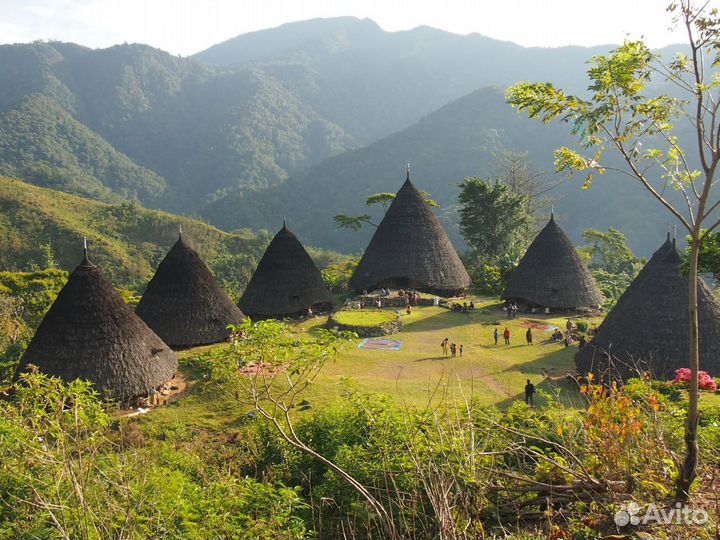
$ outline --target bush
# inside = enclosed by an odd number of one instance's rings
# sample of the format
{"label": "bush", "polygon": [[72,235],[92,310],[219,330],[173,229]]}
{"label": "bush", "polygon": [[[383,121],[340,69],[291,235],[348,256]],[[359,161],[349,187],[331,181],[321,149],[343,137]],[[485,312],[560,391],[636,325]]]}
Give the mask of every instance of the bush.
{"label": "bush", "polygon": [[580,321],[576,323],[576,324],[578,331],[583,332],[581,333],[586,333],[588,329],[588,325],[586,322]]}

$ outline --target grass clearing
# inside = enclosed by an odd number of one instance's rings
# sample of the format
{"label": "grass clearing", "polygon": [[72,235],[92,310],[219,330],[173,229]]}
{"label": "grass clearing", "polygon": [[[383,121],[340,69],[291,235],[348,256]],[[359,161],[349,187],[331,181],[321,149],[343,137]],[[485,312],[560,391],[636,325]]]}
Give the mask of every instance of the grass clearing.
{"label": "grass clearing", "polygon": [[396,310],[384,309],[369,310],[349,310],[339,311],[333,314],[333,320],[342,325],[358,327],[376,327],[394,321],[399,313]]}
{"label": "grass clearing", "polygon": [[[404,330],[389,337],[403,342],[399,351],[359,349],[360,339],[348,342],[335,360],[325,365],[305,396],[312,405],[307,414],[340,398],[349,388],[389,395],[398,403],[414,408],[445,402],[462,406],[465,399],[473,399],[482,405],[505,408],[515,401],[524,399],[524,384],[529,378],[538,390],[536,405],[545,402],[544,393],[555,394],[566,407],[581,407],[584,403],[574,382],[564,376],[574,370],[575,345],[568,347],[550,340],[553,325],[564,329],[567,317],[556,314],[523,314],[509,321],[497,301],[477,298],[475,312],[457,313],[441,307],[416,307],[410,315],[401,312]],[[244,422],[245,414],[231,397],[220,394],[200,382],[192,392],[170,405],[154,411],[141,421],[171,426],[175,423],[190,423],[212,430],[228,430]],[[440,345],[445,337],[464,347],[463,357],[444,358]],[[294,324],[294,331],[302,334],[323,327],[326,321],[325,317],[317,317]],[[397,310],[389,308],[346,313],[371,320],[381,317],[394,318]],[[525,339],[526,325],[529,321],[549,326],[547,330],[534,330],[534,346],[528,346]],[[507,327],[511,332],[511,345],[494,344],[493,331],[496,326],[501,333]],[[720,395],[702,393],[701,407],[720,406]],[[180,352],[181,358],[207,351],[211,346]],[[599,323],[602,317],[582,317],[589,324]]]}

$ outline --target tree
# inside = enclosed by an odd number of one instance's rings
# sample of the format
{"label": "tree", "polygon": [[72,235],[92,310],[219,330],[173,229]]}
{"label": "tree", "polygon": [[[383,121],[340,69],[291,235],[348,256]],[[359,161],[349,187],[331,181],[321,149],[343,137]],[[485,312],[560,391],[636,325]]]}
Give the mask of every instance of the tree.
{"label": "tree", "polygon": [[528,237],[532,219],[528,212],[527,205],[528,200],[527,196],[513,193],[507,185],[497,180],[485,180],[475,177],[467,177],[459,186],[460,190],[458,195],[460,223],[460,229],[466,242],[476,254],[481,254],[486,263],[498,265],[517,261],[528,244]]}
{"label": "tree", "polygon": [[[717,69],[720,65],[720,15],[706,3],[698,7],[690,0],[672,0],[667,7],[675,25],[679,25],[687,37],[690,55],[680,54],[666,64],[641,41],[628,41],[607,55],[594,57],[588,71],[591,97],[585,98],[568,94],[549,83],[520,83],[508,89],[507,100],[511,105],[544,122],[558,119],[570,123],[582,149],[561,148],[555,151],[555,169],[568,173],[583,172],[585,176],[584,189],[589,188],[594,174],[614,171],[640,184],[682,224],[691,239],[688,265],[689,283],[689,364],[692,374],[689,386],[689,403],[685,429],[686,454],[677,478],[676,499],[686,500],[696,473],[698,455],[697,432],[699,419],[698,398],[699,345],[697,303],[698,253],[708,236],[720,223],[715,212],[720,204],[714,194],[715,174],[720,158],[720,80]],[[678,121],[691,130],[699,169],[681,146],[673,124]],[[657,76],[685,98],[681,99],[665,94],[647,95],[648,84]],[[622,160],[618,167],[605,163],[608,148]],[[668,193],[679,193],[680,204]]]}
{"label": "tree", "polygon": [[[365,214],[354,216],[343,214],[338,214],[333,218],[338,228],[347,228],[357,231],[361,229],[364,224],[367,224],[377,228],[378,224],[372,222],[370,214]],[[377,193],[366,197],[366,205],[370,206],[381,204],[384,214],[397,195],[390,193]],[[434,207],[439,207],[438,203],[430,197],[429,193],[420,190],[420,193],[426,201],[429,206]]]}
{"label": "tree", "polygon": [[591,267],[600,268],[614,274],[623,273],[636,275],[645,262],[636,256],[627,244],[625,235],[619,230],[610,227],[607,232],[590,228],[585,230],[582,236],[588,244],[582,248],[591,256]]}
{"label": "tree", "polygon": [[517,263],[528,244],[533,225],[533,218],[529,213],[528,196],[514,193],[509,186],[498,179],[486,180],[474,177],[468,177],[459,185],[460,189],[458,197],[460,222],[460,230],[472,251],[464,258],[474,283],[477,288],[486,294],[500,294],[504,286],[504,277]]}
{"label": "tree", "polygon": [[609,228],[607,232],[594,229],[586,229],[583,233],[583,237],[589,244],[577,249],[587,256],[590,269],[605,299],[603,306],[607,309],[612,307],[637,275],[642,267],[645,261],[635,256],[626,242],[625,235],[617,229]]}
{"label": "tree", "polygon": [[512,150],[504,150],[494,155],[498,164],[498,177],[502,183],[506,184],[514,194],[526,196],[529,214],[539,223],[545,220],[553,203],[556,201],[556,197],[551,196],[550,192],[560,185],[561,181],[551,181],[546,178],[544,172],[535,170],[528,161],[528,153]]}
{"label": "tree", "polygon": [[[716,280],[720,279],[720,232],[716,232],[708,235],[703,243],[700,247],[699,251],[698,272],[711,273]],[[692,241],[688,238],[688,247],[686,251],[686,264],[689,259]]]}

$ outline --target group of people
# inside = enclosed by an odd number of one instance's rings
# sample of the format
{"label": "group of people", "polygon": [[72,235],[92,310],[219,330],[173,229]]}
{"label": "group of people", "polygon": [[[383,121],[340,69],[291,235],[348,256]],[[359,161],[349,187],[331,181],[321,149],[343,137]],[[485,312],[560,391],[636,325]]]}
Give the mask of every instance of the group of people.
{"label": "group of people", "polygon": [[[504,344],[509,347],[511,343],[511,332],[509,328],[505,327],[504,331],[502,332],[502,336],[504,340]],[[531,328],[528,328],[525,334],[527,345],[533,345],[533,333]],[[494,343],[497,347],[501,333],[498,331],[500,330],[496,326],[493,332]]]}
{"label": "group of people", "polygon": [[517,317],[518,309],[518,307],[516,303],[512,302],[508,302],[503,308],[506,312],[508,320],[509,319],[513,319]]}
{"label": "group of people", "polygon": [[475,310],[475,306],[473,301],[468,302],[463,302],[462,304],[458,303],[453,303],[451,306],[451,311],[456,312],[469,313],[467,312]]}
{"label": "group of people", "polygon": [[443,357],[454,357],[458,356],[462,357],[464,353],[464,347],[462,344],[458,345],[450,342],[449,338],[446,337],[441,343],[441,347],[443,352]]}
{"label": "group of people", "polygon": [[400,289],[398,292],[398,296],[405,299],[406,306],[417,306],[419,303],[421,298],[420,293],[414,290],[406,290]]}

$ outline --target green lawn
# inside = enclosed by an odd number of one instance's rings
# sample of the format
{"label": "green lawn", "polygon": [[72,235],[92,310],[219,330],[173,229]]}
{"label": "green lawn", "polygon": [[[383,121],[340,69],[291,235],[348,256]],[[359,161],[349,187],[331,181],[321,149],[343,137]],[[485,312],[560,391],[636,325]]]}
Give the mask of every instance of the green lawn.
{"label": "green lawn", "polygon": [[[464,399],[476,399],[480,404],[504,407],[523,397],[525,381],[529,378],[539,390],[558,394],[561,403],[571,407],[581,406],[583,402],[573,381],[566,380],[563,375],[574,370],[573,356],[577,348],[549,342],[550,331],[534,330],[534,346],[525,345],[525,324],[531,321],[563,327],[567,319],[560,316],[530,314],[508,321],[498,303],[479,299],[474,313],[454,313],[442,307],[417,307],[411,315],[402,314],[403,332],[387,337],[403,341],[399,351],[359,349],[360,338],[347,344],[338,358],[326,365],[305,397],[312,403],[311,411],[340,398],[347,385],[363,390],[390,395],[399,403],[421,408],[431,402],[449,401],[461,405]],[[210,390],[204,384],[198,384],[195,389],[171,405],[154,411],[147,420],[160,425],[188,424],[220,430],[230,428],[244,420],[244,413],[233,399]],[[444,358],[440,345],[445,337],[465,348],[463,357]],[[325,324],[326,317],[317,317],[294,325],[298,333],[311,332]],[[494,345],[492,333],[496,325],[501,333],[506,325],[511,331],[511,346]],[[367,310],[363,317],[395,317],[395,309]],[[701,407],[720,406],[720,395],[702,394]],[[205,347],[180,353],[182,358],[211,348]],[[589,318],[588,323],[600,322],[599,318]],[[537,396],[536,403],[543,403],[543,396]],[[543,367],[550,377],[543,375]]]}
{"label": "green lawn", "polygon": [[[328,402],[340,395],[345,378],[362,389],[388,394],[411,405],[422,406],[433,396],[437,399],[475,399],[485,405],[498,404],[502,406],[522,397],[525,383],[528,378],[541,390],[559,390],[564,401],[569,404],[577,402],[577,392],[572,382],[566,382],[561,376],[574,369],[573,356],[577,348],[549,342],[550,332],[534,331],[534,346],[526,345],[524,324],[531,320],[564,328],[566,318],[540,315],[507,320],[498,303],[480,300],[475,312],[455,313],[441,307],[416,307],[411,315],[401,314],[404,330],[389,337],[403,341],[400,351],[358,349],[359,340],[348,345],[338,359],[325,366],[309,399],[320,404]],[[440,344],[445,337],[458,345],[464,345],[463,357],[444,358]],[[501,333],[507,325],[511,332],[511,346],[494,345],[493,331],[496,325]],[[311,331],[325,322],[321,318],[301,323],[298,330]],[[541,374],[544,367],[552,377],[559,377],[558,381],[551,381]],[[395,314],[395,309],[371,311],[367,315],[382,313]]]}
{"label": "green lawn", "polygon": [[366,310],[352,310],[340,311],[333,314],[333,318],[337,323],[348,326],[363,327],[373,327],[394,321],[397,316],[396,310],[386,309],[368,309]]}

